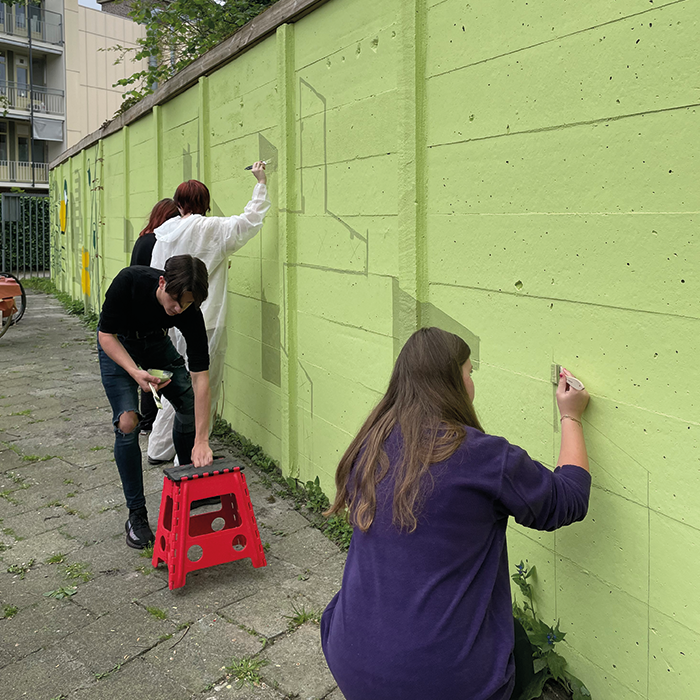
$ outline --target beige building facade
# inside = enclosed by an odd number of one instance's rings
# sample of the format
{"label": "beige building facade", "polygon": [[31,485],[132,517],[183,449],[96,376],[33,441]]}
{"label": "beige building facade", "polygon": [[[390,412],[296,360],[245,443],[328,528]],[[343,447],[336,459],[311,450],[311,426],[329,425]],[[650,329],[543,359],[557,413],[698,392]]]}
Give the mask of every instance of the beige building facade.
{"label": "beige building facade", "polygon": [[134,46],[144,30],[129,19],[79,6],[77,0],[43,0],[38,3],[14,4],[0,3],[0,193],[16,188],[37,193],[48,192],[48,164],[69,147],[110,119],[119,107],[124,89],[112,87],[116,81],[133,73],[139,67],[132,60],[114,66],[118,53],[104,50],[116,45]]}
{"label": "beige building facade", "polygon": [[66,50],[65,54],[67,107],[66,120],[67,132],[66,149],[97,129],[106,121],[112,118],[122,102],[123,87],[112,87],[117,81],[130,75],[141,68],[144,63],[135,63],[128,55],[121,63],[114,65],[120,54],[109,49],[118,45],[125,47],[135,47],[139,37],[143,36],[145,29],[128,18],[79,6],[77,0],[64,0],[66,24]]}

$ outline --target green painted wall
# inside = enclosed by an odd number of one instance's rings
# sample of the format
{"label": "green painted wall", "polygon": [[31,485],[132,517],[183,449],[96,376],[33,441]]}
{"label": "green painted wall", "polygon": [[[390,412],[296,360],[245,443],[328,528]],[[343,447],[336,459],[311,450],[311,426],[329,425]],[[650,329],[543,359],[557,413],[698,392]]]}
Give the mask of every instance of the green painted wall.
{"label": "green painted wall", "polygon": [[[152,205],[190,176],[205,180],[212,190],[214,215],[239,214],[252,191],[253,179],[241,166],[268,157],[273,208],[261,234],[232,258],[229,277],[229,346],[223,416],[301,479],[318,477],[330,495],[337,459],[383,390],[399,345],[417,325],[434,324],[461,333],[475,350],[478,410],[488,431],[506,436],[549,465],[555,463],[559,437],[551,373],[553,361],[569,366],[593,394],[585,425],[595,487],[586,523],[550,535],[512,528],[510,555],[538,566],[541,611],[568,631],[566,656],[598,700],[694,698],[700,686],[700,614],[693,588],[700,573],[700,366],[695,357],[700,326],[698,142],[697,45],[700,5],[690,0],[542,1],[332,0],[294,24],[286,26],[166,104],[52,170],[52,188],[57,213],[65,181],[69,195],[67,232],[55,228],[55,276],[59,286],[97,308],[107,284],[124,264]],[[83,250],[91,278],[83,285]]]}

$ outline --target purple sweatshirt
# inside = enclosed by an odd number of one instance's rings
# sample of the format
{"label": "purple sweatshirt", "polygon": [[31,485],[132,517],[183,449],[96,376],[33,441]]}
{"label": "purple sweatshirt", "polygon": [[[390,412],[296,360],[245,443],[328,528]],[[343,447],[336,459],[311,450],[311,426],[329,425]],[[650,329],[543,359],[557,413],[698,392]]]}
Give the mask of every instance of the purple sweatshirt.
{"label": "purple sweatshirt", "polygon": [[[526,452],[502,439],[467,427],[467,437],[451,458],[430,468],[435,482],[420,512],[417,529],[413,533],[399,532],[392,523],[393,479],[388,477],[378,487],[376,517],[366,534],[355,528],[340,590],[325,610],[321,626],[322,644],[329,667],[347,700],[510,700],[514,680],[513,625],[505,530],[509,515],[526,527],[549,531],[585,518],[591,485],[589,472],[571,464],[551,471],[528,456]],[[401,453],[400,429],[396,428],[385,445],[392,466]]]}

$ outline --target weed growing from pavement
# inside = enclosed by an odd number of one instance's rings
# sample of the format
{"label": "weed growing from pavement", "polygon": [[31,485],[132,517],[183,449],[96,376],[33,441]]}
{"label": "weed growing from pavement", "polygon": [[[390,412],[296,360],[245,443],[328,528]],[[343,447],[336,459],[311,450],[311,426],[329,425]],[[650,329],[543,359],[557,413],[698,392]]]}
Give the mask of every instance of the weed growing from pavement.
{"label": "weed growing from pavement", "polygon": [[158,619],[163,620],[167,619],[167,613],[163,610],[156,607],[146,606],[146,611],[154,617]]}
{"label": "weed growing from pavement", "polygon": [[143,558],[152,559],[153,555],[154,547],[154,543],[150,543],[149,545],[145,547],[139,552],[139,556]]}
{"label": "weed growing from pavement", "polygon": [[62,553],[58,553],[51,556],[46,559],[46,563],[51,564],[56,564],[63,563],[66,557],[66,555]]}
{"label": "weed growing from pavement", "polygon": [[66,586],[44,593],[44,597],[52,597],[56,599],[62,599],[70,597],[77,593],[77,586]]}
{"label": "weed growing from pavement", "polygon": [[[262,448],[234,431],[226,421],[217,418],[212,435],[225,445],[233,447],[239,451],[261,470],[261,480],[265,486],[270,487],[274,483],[282,488],[275,493],[280,496],[291,499],[297,510],[304,506],[312,513],[320,517],[330,504],[322,490],[318,478],[304,483],[293,477],[284,477],[278,464],[264,452]],[[326,536],[343,550],[348,550],[352,535],[352,527],[345,517],[332,516],[316,525]]]}
{"label": "weed growing from pavement", "polygon": [[111,675],[111,674],[120,670],[123,664],[118,663],[109,670],[105,672],[94,674],[95,679],[99,681]]}
{"label": "weed growing from pavement", "polygon": [[3,618],[8,619],[14,616],[19,610],[18,606],[8,605],[3,606]]}
{"label": "weed growing from pavement", "polygon": [[63,573],[66,579],[78,579],[85,583],[89,581],[93,578],[93,575],[86,564],[80,563],[72,563],[74,564],[69,564],[63,567]]}
{"label": "weed growing from pavement", "polygon": [[25,563],[19,564],[10,565],[7,569],[8,573],[16,574],[20,574],[20,580],[24,580],[26,573],[30,571],[31,568],[35,562],[35,559],[31,559],[30,561]]}
{"label": "weed growing from pavement", "polygon": [[309,621],[319,624],[320,622],[322,611],[313,609],[307,610],[303,604],[298,608],[295,602],[292,605],[292,615],[284,615],[285,618],[289,620],[288,625],[290,631],[295,629],[305,623]]}
{"label": "weed growing from pavement", "polygon": [[270,662],[266,660],[257,658],[244,657],[239,659],[233,659],[231,664],[226,666],[226,670],[230,676],[236,679],[236,685],[239,689],[246,685],[253,687],[258,686],[263,681],[259,671]]}

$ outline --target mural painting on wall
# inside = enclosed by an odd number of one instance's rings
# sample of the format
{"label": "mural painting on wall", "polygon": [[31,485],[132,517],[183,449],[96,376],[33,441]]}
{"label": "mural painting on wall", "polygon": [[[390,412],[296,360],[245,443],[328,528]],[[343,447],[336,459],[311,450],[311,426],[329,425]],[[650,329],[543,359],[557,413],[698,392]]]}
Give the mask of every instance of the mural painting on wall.
{"label": "mural painting on wall", "polygon": [[51,267],[55,279],[58,279],[58,275],[63,275],[66,271],[65,259],[66,255],[65,237],[67,225],[68,187],[65,178],[63,182],[63,190],[59,192],[59,183],[57,179],[53,177],[51,185],[51,194],[50,198],[51,204],[56,215],[50,217],[51,244]]}
{"label": "mural painting on wall", "polygon": [[90,204],[88,238],[82,251],[81,284],[83,294],[96,300],[101,299],[100,288],[100,278],[98,268],[99,255],[98,250],[98,227],[100,222],[99,201],[99,192],[101,188],[97,174],[97,168],[102,159],[96,158],[93,166],[91,159],[87,161],[87,180],[90,193]]}

